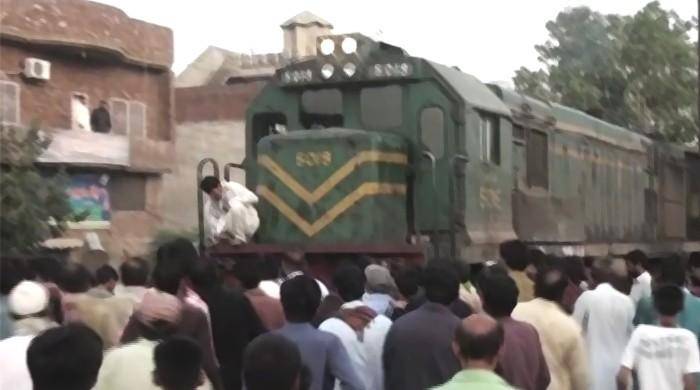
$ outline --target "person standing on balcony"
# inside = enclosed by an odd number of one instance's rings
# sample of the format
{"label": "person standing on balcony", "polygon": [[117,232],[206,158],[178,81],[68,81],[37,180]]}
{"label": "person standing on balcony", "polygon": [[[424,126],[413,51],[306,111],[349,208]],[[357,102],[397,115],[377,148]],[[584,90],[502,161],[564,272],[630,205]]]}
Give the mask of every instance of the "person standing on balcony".
{"label": "person standing on balcony", "polygon": [[105,100],[101,100],[99,106],[93,110],[90,119],[91,126],[93,131],[99,133],[109,133],[111,129],[111,120],[110,113],[108,109],[108,104]]}

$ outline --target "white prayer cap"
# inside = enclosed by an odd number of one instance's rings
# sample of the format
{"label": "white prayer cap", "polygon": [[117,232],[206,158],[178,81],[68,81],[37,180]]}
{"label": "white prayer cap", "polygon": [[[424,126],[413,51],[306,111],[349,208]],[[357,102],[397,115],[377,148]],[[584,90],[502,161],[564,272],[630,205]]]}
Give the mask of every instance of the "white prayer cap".
{"label": "white prayer cap", "polygon": [[48,290],[40,283],[24,280],[12,289],[8,297],[8,305],[11,313],[20,316],[25,316],[39,313],[43,311],[47,308],[49,300]]}

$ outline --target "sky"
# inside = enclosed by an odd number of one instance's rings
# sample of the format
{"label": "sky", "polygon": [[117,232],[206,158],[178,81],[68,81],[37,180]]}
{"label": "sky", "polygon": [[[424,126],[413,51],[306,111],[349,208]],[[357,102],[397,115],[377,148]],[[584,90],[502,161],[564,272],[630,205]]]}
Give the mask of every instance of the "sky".
{"label": "sky", "polygon": [[[535,46],[547,40],[546,22],[555,18],[557,13],[567,8],[585,5],[602,13],[633,14],[649,1],[641,0],[433,0],[426,1],[372,0],[339,1],[325,0],[254,0],[250,1],[214,0],[179,1],[175,0],[96,0],[120,8],[131,17],[166,26],[174,30],[175,58],[173,69],[176,75],[210,45],[238,52],[259,54],[282,51],[283,42],[280,24],[300,12],[307,10],[334,24],[334,33],[359,32],[403,48],[411,55],[422,57],[451,66],[456,66],[486,82],[510,80],[519,67],[539,68]],[[685,20],[697,15],[697,2],[690,0],[660,0],[661,6],[675,10]]]}

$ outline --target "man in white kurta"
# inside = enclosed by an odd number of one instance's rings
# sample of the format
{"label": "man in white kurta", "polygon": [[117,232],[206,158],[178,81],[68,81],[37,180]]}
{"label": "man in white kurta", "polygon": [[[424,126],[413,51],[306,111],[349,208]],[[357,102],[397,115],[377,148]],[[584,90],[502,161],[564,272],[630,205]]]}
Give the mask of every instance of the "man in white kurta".
{"label": "man in white kurta", "polygon": [[244,186],[233,181],[223,182],[212,176],[204,177],[199,187],[208,195],[204,205],[204,219],[208,244],[215,244],[223,240],[227,240],[234,245],[246,243],[251,239],[259,226],[259,219],[255,206],[258,201],[258,197]]}
{"label": "man in white kurta", "polygon": [[622,356],[630,336],[634,328],[633,323],[635,312],[635,307],[632,300],[625,294],[613,288],[613,279],[621,276],[614,274],[612,269],[616,263],[624,265],[624,259],[600,259],[593,263],[592,275],[597,285],[595,289],[584,292],[576,302],[573,317],[581,326],[587,347],[589,365],[591,372],[591,390],[617,390],[616,377]]}

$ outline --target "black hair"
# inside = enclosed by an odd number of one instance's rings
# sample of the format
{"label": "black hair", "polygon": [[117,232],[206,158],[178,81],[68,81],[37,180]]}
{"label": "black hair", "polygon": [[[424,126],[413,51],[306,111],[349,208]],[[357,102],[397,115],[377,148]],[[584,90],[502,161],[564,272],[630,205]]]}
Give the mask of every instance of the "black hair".
{"label": "black hair", "polygon": [[202,373],[203,354],[201,348],[198,343],[188,337],[178,336],[174,336],[164,340],[157,345],[154,351],[153,356],[155,365],[154,374],[154,378],[159,386],[168,390],[192,390],[199,386],[203,380]]}
{"label": "black hair", "polygon": [[518,240],[512,240],[501,243],[499,249],[501,258],[502,258],[511,270],[524,271],[529,264],[530,260],[527,246],[522,242]]}
{"label": "black hair", "polygon": [[659,285],[666,284],[672,284],[681,287],[685,285],[686,279],[686,271],[680,259],[676,257],[669,257],[663,261],[658,265],[654,274],[656,276],[655,280],[655,284]]}
{"label": "black hair", "polygon": [[30,259],[29,264],[35,275],[43,280],[43,281],[56,283],[58,280],[62,271],[63,267],[62,263],[57,258],[50,256],[41,256]]}
{"label": "black hair", "polygon": [[449,305],[458,298],[459,292],[459,280],[452,267],[445,265],[430,265],[424,270],[422,279],[426,297],[428,301],[445,305]]}
{"label": "black hair", "polygon": [[232,270],[234,275],[240,282],[244,289],[248,290],[253,289],[258,287],[261,281],[261,269],[260,259],[245,257],[236,260]]}
{"label": "black hair", "polygon": [[217,178],[213,176],[205,176],[200,183],[200,189],[204,192],[208,194],[214,189],[220,186],[220,180]]}
{"label": "black hair", "polygon": [[152,274],[152,280],[154,287],[161,291],[175,295],[176,295],[180,287],[181,282],[185,275],[182,269],[177,263],[177,262],[165,260],[158,260]]}
{"label": "black hair", "polygon": [[159,319],[145,323],[141,321],[135,321],[135,325],[138,330],[138,334],[145,339],[153,341],[160,341],[175,334],[177,330],[177,325],[168,321]]}
{"label": "black hair", "polygon": [[333,276],[333,282],[339,294],[343,301],[348,302],[361,299],[365,289],[366,278],[364,273],[358,266],[347,264],[336,269]]}
{"label": "black hair", "polygon": [[492,316],[497,318],[510,316],[518,301],[519,291],[515,282],[508,275],[498,271],[487,269],[479,274],[478,283],[478,288],[483,301],[484,309]]}
{"label": "black hair", "polygon": [[591,276],[593,280],[597,283],[612,283],[614,279],[616,279],[612,268],[613,268],[614,259],[607,257],[602,257],[594,260],[591,269]]}
{"label": "black hair", "polygon": [[216,263],[210,260],[201,260],[195,262],[190,272],[190,280],[193,288],[201,295],[206,295],[205,292],[210,291],[214,288],[219,285],[219,275]]}
{"label": "black hair", "polygon": [[646,271],[649,267],[649,259],[643,251],[639,250],[633,250],[624,256],[625,260],[636,266],[637,265],[641,265]]}
{"label": "black hair", "polygon": [[579,285],[579,284],[587,279],[585,271],[585,267],[584,262],[582,257],[576,256],[570,256],[563,259],[563,266],[566,272],[567,276],[575,285]]}
{"label": "black hair", "polygon": [[13,288],[23,280],[31,279],[31,274],[24,259],[11,257],[2,257],[0,260],[0,293],[3,295],[8,295]]}
{"label": "black hair", "polygon": [[96,280],[98,284],[104,284],[110,281],[119,281],[119,276],[116,270],[112,266],[105,264],[98,268],[95,273]]}
{"label": "black hair", "polygon": [[243,376],[245,387],[249,390],[291,390],[300,376],[303,368],[301,355],[297,346],[285,337],[277,334],[269,333],[260,336],[253,340],[246,348],[243,359]]}
{"label": "black hair", "polygon": [[652,278],[659,273],[661,265],[667,260],[663,257],[659,256],[655,256],[648,259],[647,265],[648,265],[647,271],[649,272],[652,277]]}
{"label": "black hair", "polygon": [[64,291],[70,293],[82,293],[88,291],[92,286],[92,276],[86,267],[82,264],[73,262],[69,262],[63,269],[59,278],[59,287]]}
{"label": "black hair", "polygon": [[452,263],[460,283],[466,283],[470,281],[471,275],[471,268],[469,264],[464,261],[457,260]]}
{"label": "black hair", "polygon": [[95,384],[103,356],[103,345],[99,336],[90,328],[82,324],[70,324],[47,330],[34,338],[29,345],[26,356],[26,361],[32,380],[34,390],[90,390]]}
{"label": "black hair", "polygon": [[143,258],[132,258],[125,261],[120,265],[121,282],[126,286],[146,286],[148,282],[148,278],[150,272],[148,263]]}
{"label": "black hair", "polygon": [[535,296],[556,302],[560,302],[563,296],[565,290],[568,284],[567,278],[564,272],[560,267],[550,266],[537,273],[535,284]]}
{"label": "black hair", "polygon": [[683,310],[684,304],[684,294],[679,286],[671,284],[665,284],[655,289],[653,293],[653,300],[654,306],[658,313],[665,316],[675,316]]}
{"label": "black hair", "polygon": [[541,250],[537,248],[528,248],[527,253],[528,258],[530,262],[535,268],[539,270],[547,265],[547,255]]}
{"label": "black hair", "polygon": [[194,264],[199,258],[199,253],[191,241],[185,238],[177,238],[161,246],[156,253],[157,260],[166,260],[178,263],[178,264],[185,276],[189,276],[189,273]]}
{"label": "black hair", "polygon": [[184,238],[179,238],[164,244],[157,250],[156,257],[157,258],[152,277],[154,286],[159,290],[175,295],[178,290],[182,279],[188,277],[194,265],[198,258],[198,254],[192,243],[188,240]]}
{"label": "black hair", "polygon": [[407,299],[413,297],[417,293],[418,293],[421,282],[421,270],[419,267],[407,266],[397,272],[394,279],[398,289],[402,296]]}
{"label": "black hair", "polygon": [[[688,270],[691,271],[696,268],[700,268],[700,252],[692,252],[688,259]],[[689,276],[689,281],[692,286],[700,286],[700,277],[696,276],[696,275],[691,273]]]}
{"label": "black hair", "polygon": [[688,264],[689,268],[700,268],[700,252],[692,252],[689,257],[688,260]]}
{"label": "black hair", "polygon": [[466,360],[471,360],[494,359],[498,354],[504,342],[504,329],[500,323],[495,322],[493,328],[487,332],[482,334],[475,334],[471,332],[462,325],[458,326],[455,333],[455,340],[459,347],[461,357]]}
{"label": "black hair", "polygon": [[287,322],[311,322],[320,304],[321,298],[321,291],[318,285],[314,279],[306,275],[300,275],[288,280],[282,284],[280,293],[281,297],[281,301]]}

